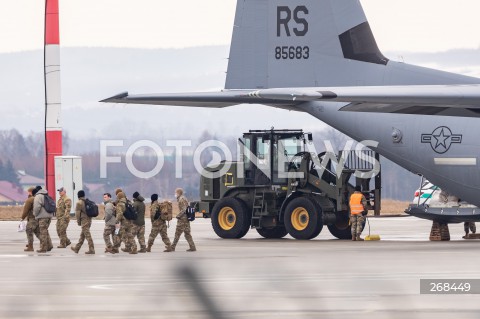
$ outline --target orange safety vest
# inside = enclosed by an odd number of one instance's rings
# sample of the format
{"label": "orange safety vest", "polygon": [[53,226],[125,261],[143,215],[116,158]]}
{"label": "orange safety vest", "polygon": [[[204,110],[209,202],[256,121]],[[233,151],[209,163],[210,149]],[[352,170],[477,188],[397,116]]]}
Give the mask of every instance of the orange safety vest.
{"label": "orange safety vest", "polygon": [[352,216],[353,215],[355,215],[363,213],[364,209],[364,207],[362,203],[362,199],[364,198],[363,194],[359,193],[355,193],[351,195],[349,204]]}

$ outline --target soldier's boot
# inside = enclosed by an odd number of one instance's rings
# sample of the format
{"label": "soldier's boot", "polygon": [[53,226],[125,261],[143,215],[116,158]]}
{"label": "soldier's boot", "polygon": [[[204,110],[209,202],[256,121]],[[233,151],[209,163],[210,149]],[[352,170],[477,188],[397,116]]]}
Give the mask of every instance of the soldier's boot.
{"label": "soldier's boot", "polygon": [[170,252],[174,251],[174,248],[173,250],[171,245],[169,245],[164,247],[167,248],[163,251],[166,252]]}
{"label": "soldier's boot", "polygon": [[146,248],[146,252],[151,252],[152,244],[148,244],[148,247]]}
{"label": "soldier's boot", "polygon": [[352,241],[356,241],[356,236],[352,236]]}
{"label": "soldier's boot", "polygon": [[141,246],[141,249],[137,252],[142,253],[146,253],[147,251],[147,250],[145,246]]}
{"label": "soldier's boot", "polygon": [[364,241],[364,239],[359,236],[361,235],[357,235],[356,240],[357,241]]}
{"label": "soldier's boot", "polygon": [[64,243],[60,243],[60,245],[56,247],[59,248],[66,248],[67,247]]}
{"label": "soldier's boot", "polygon": [[95,253],[95,251],[90,249],[89,251],[85,252],[85,254],[90,255],[96,254]]}
{"label": "soldier's boot", "polygon": [[27,244],[26,248],[23,250],[26,252],[34,251],[33,246],[33,244]]}
{"label": "soldier's boot", "polygon": [[79,251],[78,249],[75,248],[77,247],[72,246],[71,248],[72,252],[73,250],[77,255]]}
{"label": "soldier's boot", "polygon": [[190,252],[195,252],[196,250],[196,249],[195,245],[191,245],[189,249],[185,251]]}
{"label": "soldier's boot", "polygon": [[50,245],[47,250],[49,252],[53,249],[53,245]]}
{"label": "soldier's boot", "polygon": [[171,245],[171,251],[174,252],[177,244],[178,244],[179,238],[175,238],[172,244]]}
{"label": "soldier's boot", "polygon": [[45,253],[48,251],[43,248],[41,248],[35,252],[40,253]]}
{"label": "soldier's boot", "polygon": [[116,247],[112,248],[112,253],[115,254],[119,253],[119,252],[118,248],[114,248]]}
{"label": "soldier's boot", "polygon": [[66,247],[68,247],[71,243],[71,242],[67,237]]}
{"label": "soldier's boot", "polygon": [[137,249],[133,249],[128,253],[131,254],[137,254]]}
{"label": "soldier's boot", "polygon": [[112,247],[106,247],[105,249],[105,253],[112,253],[113,254],[114,253]]}
{"label": "soldier's boot", "polygon": [[126,248],[121,248],[121,251],[128,253],[130,252],[130,250]]}

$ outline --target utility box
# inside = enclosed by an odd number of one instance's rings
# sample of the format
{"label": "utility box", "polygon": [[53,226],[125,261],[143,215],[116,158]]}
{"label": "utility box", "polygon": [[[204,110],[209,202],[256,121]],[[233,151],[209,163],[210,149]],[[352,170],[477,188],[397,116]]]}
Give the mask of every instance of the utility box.
{"label": "utility box", "polygon": [[[73,215],[75,211],[76,204],[78,200],[77,196],[77,192],[83,188],[82,169],[82,158],[78,156],[56,156],[54,160],[55,160],[55,191],[62,187],[64,187],[66,191],[67,195],[72,201],[72,207],[69,215]],[[57,196],[56,196],[58,201],[58,192],[56,192]]]}

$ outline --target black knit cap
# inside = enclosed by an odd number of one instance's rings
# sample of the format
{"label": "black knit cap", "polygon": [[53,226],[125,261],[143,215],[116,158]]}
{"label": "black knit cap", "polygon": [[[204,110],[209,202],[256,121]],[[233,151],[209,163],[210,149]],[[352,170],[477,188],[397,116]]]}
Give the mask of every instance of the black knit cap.
{"label": "black knit cap", "polygon": [[139,192],[134,192],[133,194],[133,198],[135,198],[135,199],[140,195]]}
{"label": "black knit cap", "polygon": [[77,194],[78,198],[85,197],[85,192],[83,190],[79,190]]}
{"label": "black knit cap", "polygon": [[158,200],[158,194],[152,194],[151,196],[151,200],[152,202]]}
{"label": "black knit cap", "polygon": [[32,195],[35,196],[38,191],[42,189],[42,187],[38,185],[37,185],[33,191],[32,190]]}

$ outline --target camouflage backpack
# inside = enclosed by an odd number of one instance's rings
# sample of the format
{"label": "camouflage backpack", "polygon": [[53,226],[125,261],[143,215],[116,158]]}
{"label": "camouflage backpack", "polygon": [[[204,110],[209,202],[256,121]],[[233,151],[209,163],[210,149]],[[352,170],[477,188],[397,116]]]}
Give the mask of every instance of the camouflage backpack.
{"label": "camouflage backpack", "polygon": [[160,205],[161,219],[165,221],[171,221],[173,217],[173,209],[172,202],[168,201],[163,201]]}

